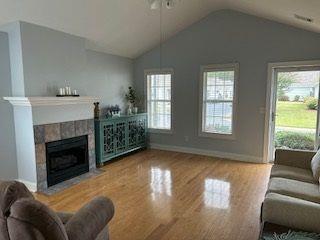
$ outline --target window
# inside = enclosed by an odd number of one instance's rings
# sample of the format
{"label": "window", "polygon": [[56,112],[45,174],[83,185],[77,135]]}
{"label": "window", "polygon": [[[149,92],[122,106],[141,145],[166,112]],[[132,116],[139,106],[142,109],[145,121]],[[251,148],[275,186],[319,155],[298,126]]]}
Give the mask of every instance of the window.
{"label": "window", "polygon": [[157,131],[170,132],[171,130],[171,113],[172,109],[171,102],[171,92],[172,94],[171,84],[173,72],[172,70],[167,70],[165,71],[146,71],[145,76],[146,76],[147,96],[148,125],[149,129],[156,129]]}
{"label": "window", "polygon": [[200,113],[201,121],[201,128],[200,135],[204,136],[234,138],[234,130],[235,96],[235,92],[239,66],[236,64],[227,64],[223,65],[211,65],[202,67],[201,72],[201,84],[200,88],[201,92],[200,94],[201,98],[200,104],[201,114]]}

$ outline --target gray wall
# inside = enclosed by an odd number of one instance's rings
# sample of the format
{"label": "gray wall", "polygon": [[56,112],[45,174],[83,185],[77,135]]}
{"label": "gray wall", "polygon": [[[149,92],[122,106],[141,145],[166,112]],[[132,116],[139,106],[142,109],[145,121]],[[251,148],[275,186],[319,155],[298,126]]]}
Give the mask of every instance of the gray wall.
{"label": "gray wall", "polygon": [[46,96],[50,95],[54,96],[57,92],[57,88],[65,86],[65,81],[67,80],[69,84],[81,91],[79,84],[85,77],[86,58],[85,43],[85,39],[48,28],[24,22],[21,22],[22,47],[25,91],[25,96]]}
{"label": "gray wall", "polygon": [[0,179],[14,179],[18,177],[17,168],[15,147],[14,128],[13,113],[13,109],[11,105],[7,102],[1,99],[2,97],[11,95],[11,85],[9,53],[9,46],[8,37],[7,33],[0,32]]}
{"label": "gray wall", "polygon": [[132,83],[133,77],[133,61],[127,58],[91,51],[85,49],[85,39],[48,28],[24,22],[21,22],[21,26],[23,57],[25,92],[26,96],[42,96],[55,95],[59,87],[65,86],[65,79],[72,88],[77,89],[80,95],[86,95],[97,96],[101,98],[102,106],[112,104],[119,104],[124,107],[123,97],[125,89]]}
{"label": "gray wall", "polygon": [[119,104],[124,112],[126,107],[124,96],[129,86],[133,84],[133,60],[126,58],[102,53],[88,50],[86,52],[87,61],[86,68],[86,79],[80,83],[86,88],[82,91],[87,95],[100,96],[101,98],[102,108],[106,105],[112,105]]}
{"label": "gray wall", "polygon": [[[267,77],[267,63],[272,62],[320,59],[320,34],[313,33],[252,16],[229,10],[222,10],[213,13],[166,41],[163,46],[163,67],[170,67],[174,69],[173,93],[173,121],[174,134],[150,134],[151,143],[175,146],[179,146],[246,155],[259,158],[263,156],[264,114],[260,114],[260,108],[265,106]],[[199,81],[200,65],[219,63],[230,63],[233,62],[240,62],[240,76],[238,90],[238,101],[236,130],[236,140],[221,140],[198,137],[199,91]],[[134,60],[134,73],[135,85],[142,93],[144,86],[144,69],[159,68],[159,49],[154,49]],[[185,141],[185,136],[189,136],[189,141]]]}

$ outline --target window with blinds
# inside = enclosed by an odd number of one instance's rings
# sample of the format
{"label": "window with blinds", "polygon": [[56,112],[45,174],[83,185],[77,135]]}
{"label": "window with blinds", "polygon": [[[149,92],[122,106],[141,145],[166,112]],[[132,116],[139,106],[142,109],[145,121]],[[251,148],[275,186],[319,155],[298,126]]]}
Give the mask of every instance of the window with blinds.
{"label": "window with blinds", "polygon": [[171,131],[171,94],[172,90],[171,87],[171,83],[173,72],[171,71],[154,71],[146,73],[147,89],[147,103],[148,121],[148,125],[149,129],[154,129]]}
{"label": "window with blinds", "polygon": [[202,98],[201,102],[202,120],[201,132],[204,133],[226,135],[232,136],[234,132],[234,119],[235,97],[235,88],[238,69],[237,64],[228,64],[226,65],[212,65],[203,67],[201,72],[202,78],[201,82]]}

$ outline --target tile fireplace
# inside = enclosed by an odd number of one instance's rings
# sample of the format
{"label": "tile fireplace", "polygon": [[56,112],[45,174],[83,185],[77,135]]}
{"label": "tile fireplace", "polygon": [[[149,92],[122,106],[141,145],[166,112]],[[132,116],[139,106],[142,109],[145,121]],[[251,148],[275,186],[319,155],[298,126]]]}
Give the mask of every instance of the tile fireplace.
{"label": "tile fireplace", "polygon": [[36,155],[37,183],[39,191],[44,191],[49,187],[63,181],[84,173],[96,168],[95,159],[94,125],[93,119],[89,119],[85,120],[82,120],[63,122],[51,124],[35,125],[34,129],[35,149]]}
{"label": "tile fireplace", "polygon": [[18,170],[18,180],[22,182],[32,191],[48,192],[70,182],[75,182],[84,175],[93,175],[96,171],[95,148],[93,111],[94,106],[93,103],[100,100],[94,97],[86,96],[88,97],[66,97],[62,98],[52,97],[6,97],[5,100],[8,100],[13,105],[15,126],[17,160]]}

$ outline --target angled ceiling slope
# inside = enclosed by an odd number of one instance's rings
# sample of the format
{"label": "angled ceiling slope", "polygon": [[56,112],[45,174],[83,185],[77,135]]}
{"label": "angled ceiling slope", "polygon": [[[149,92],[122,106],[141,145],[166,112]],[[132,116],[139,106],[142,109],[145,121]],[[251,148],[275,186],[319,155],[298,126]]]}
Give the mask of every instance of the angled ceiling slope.
{"label": "angled ceiling slope", "polygon": [[[10,22],[20,20],[44,26],[76,35],[84,37],[88,40],[87,47],[91,49],[127,57],[134,58],[155,46],[159,43],[159,11],[155,10],[151,10],[147,0],[54,0],[30,0],[26,1],[10,0],[0,0],[0,25]],[[179,0],[173,9],[164,9],[163,14],[163,39],[166,39],[204,17],[213,11],[221,9],[231,9],[262,17],[320,33],[320,0],[301,0],[297,1],[287,0],[280,1],[276,0]],[[302,21],[294,17],[294,13],[303,17],[311,18],[313,22]]]}

